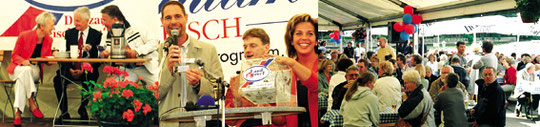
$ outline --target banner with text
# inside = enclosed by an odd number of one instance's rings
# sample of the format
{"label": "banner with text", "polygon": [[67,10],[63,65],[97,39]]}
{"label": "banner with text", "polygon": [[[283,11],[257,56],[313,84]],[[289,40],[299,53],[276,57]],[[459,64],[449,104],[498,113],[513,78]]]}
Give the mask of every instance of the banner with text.
{"label": "banner with text", "polygon": [[[189,18],[186,31],[190,36],[215,45],[218,53],[226,80],[233,76],[240,68],[239,64],[241,60],[245,59],[243,55],[242,38],[242,34],[248,29],[257,27],[262,28],[269,34],[271,43],[270,54],[286,55],[284,39],[286,23],[294,14],[305,13],[317,18],[317,0],[178,0],[183,3]],[[151,34],[162,42],[166,37],[160,21],[161,14],[160,7],[169,0],[137,0],[133,1],[107,0],[81,0],[59,1],[35,0],[23,0],[19,1],[5,1],[1,6],[0,11],[5,13],[0,14],[3,20],[0,20],[0,50],[13,50],[18,34],[23,31],[34,29],[36,25],[35,21],[35,17],[43,11],[51,12],[56,18],[55,29],[51,35],[54,39],[53,48],[63,50],[65,47],[64,32],[70,28],[74,28],[73,11],[77,8],[83,6],[90,8],[91,16],[89,23],[91,27],[100,31],[106,30],[101,23],[101,9],[108,5],[117,5],[123,13],[132,26]]]}

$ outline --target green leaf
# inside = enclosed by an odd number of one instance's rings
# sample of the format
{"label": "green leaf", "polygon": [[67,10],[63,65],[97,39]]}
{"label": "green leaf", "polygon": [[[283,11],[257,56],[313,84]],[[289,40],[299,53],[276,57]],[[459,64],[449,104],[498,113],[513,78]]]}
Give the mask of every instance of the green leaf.
{"label": "green leaf", "polygon": [[99,111],[99,105],[91,105],[91,112],[95,112]]}

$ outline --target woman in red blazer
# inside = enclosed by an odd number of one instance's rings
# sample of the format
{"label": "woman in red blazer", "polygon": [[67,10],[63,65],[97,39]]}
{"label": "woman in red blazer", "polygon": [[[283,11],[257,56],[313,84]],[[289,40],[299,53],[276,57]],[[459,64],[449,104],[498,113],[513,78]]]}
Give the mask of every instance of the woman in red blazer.
{"label": "woman in red blazer", "polygon": [[53,39],[49,36],[54,28],[55,17],[51,14],[47,12],[44,12],[36,17],[37,28],[34,30],[25,31],[19,34],[15,47],[11,56],[12,60],[7,69],[10,78],[15,81],[14,90],[15,95],[14,106],[16,110],[14,125],[18,126],[22,125],[20,119],[26,105],[26,99],[29,103],[29,108],[33,115],[38,118],[42,118],[43,115],[36,105],[33,99],[33,95],[36,91],[35,83],[33,82],[40,78],[40,68],[36,65],[32,65],[29,61],[30,58],[43,57],[51,56],[51,47]]}

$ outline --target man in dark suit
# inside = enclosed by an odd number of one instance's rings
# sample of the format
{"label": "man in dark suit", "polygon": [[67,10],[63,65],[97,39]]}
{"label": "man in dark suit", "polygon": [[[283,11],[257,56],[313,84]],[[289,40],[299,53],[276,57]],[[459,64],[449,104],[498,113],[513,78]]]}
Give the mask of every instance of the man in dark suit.
{"label": "man in dark suit", "polygon": [[460,78],[460,82],[464,85],[466,89],[468,88],[470,79],[468,74],[466,70],[462,65],[461,67],[461,58],[457,57],[452,57],[451,60],[451,65],[450,65],[454,70],[454,71]]}
{"label": "man in dark suit", "polygon": [[467,119],[465,112],[464,102],[463,98],[465,93],[463,93],[460,89],[456,88],[459,82],[459,76],[454,73],[450,73],[446,75],[444,85],[440,90],[440,94],[438,95],[438,99],[435,103],[434,107],[438,112],[442,111],[444,116],[444,126],[451,127],[459,127],[468,126]]}
{"label": "man in dark suit", "polygon": [[[79,58],[98,58],[98,52],[97,48],[101,40],[102,33],[88,26],[88,22],[90,17],[90,13],[88,7],[80,7],[75,10],[74,15],[74,20],[75,28],[68,29],[65,33],[66,47],[67,51],[79,51]],[[67,101],[67,97],[66,90],[67,86],[70,82],[64,79],[61,75],[72,81],[87,81],[91,80],[96,81],[99,76],[99,72],[98,69],[100,65],[99,63],[92,63],[93,73],[85,74],[81,67],[82,63],[61,63],[61,67],[54,79],[54,85],[57,98],[59,102],[62,113],[60,117],[59,122],[61,124],[63,119],[69,119],[70,115],[68,114]],[[86,96],[81,97],[81,104],[78,110],[81,119],[84,120],[88,119],[87,111],[86,111],[85,107],[88,103],[88,100]],[[88,86],[86,84],[82,83],[84,89],[88,90]],[[70,49],[70,46],[78,46],[78,49]]]}
{"label": "man in dark suit", "polygon": [[354,47],[353,49],[352,44],[353,43],[349,42],[347,43],[347,47],[345,47],[343,52],[346,56],[350,58],[354,58]]}

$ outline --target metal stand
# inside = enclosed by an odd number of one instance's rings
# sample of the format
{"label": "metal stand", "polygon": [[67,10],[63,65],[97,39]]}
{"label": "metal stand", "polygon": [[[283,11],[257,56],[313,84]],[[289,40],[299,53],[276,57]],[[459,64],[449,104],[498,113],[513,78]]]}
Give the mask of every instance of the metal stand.
{"label": "metal stand", "polygon": [[[62,103],[62,101],[60,100],[67,99],[67,97],[64,97],[64,94],[67,94],[63,92],[66,90],[62,90],[62,94],[57,107],[55,111],[55,114],[53,118],[53,126],[70,126],[68,125],[56,125],[56,117],[57,119],[59,109]],[[64,71],[60,70],[61,81],[62,89],[67,89],[65,86],[65,82],[66,80],[73,84],[78,85],[76,86],[81,87],[80,85],[71,80],[70,80],[66,77],[65,77],[63,72]],[[62,121],[75,122],[98,122],[95,120],[84,120],[66,119],[62,119]],[[69,112],[69,111],[74,109],[76,107],[70,107],[72,108],[68,108],[68,112],[67,112],[60,114],[60,117],[64,115]],[[85,100],[89,100],[88,96],[87,98],[84,98],[83,101]],[[60,69],[61,69],[62,65],[60,64],[59,63]],[[80,107],[81,104],[79,103],[78,107]]]}

